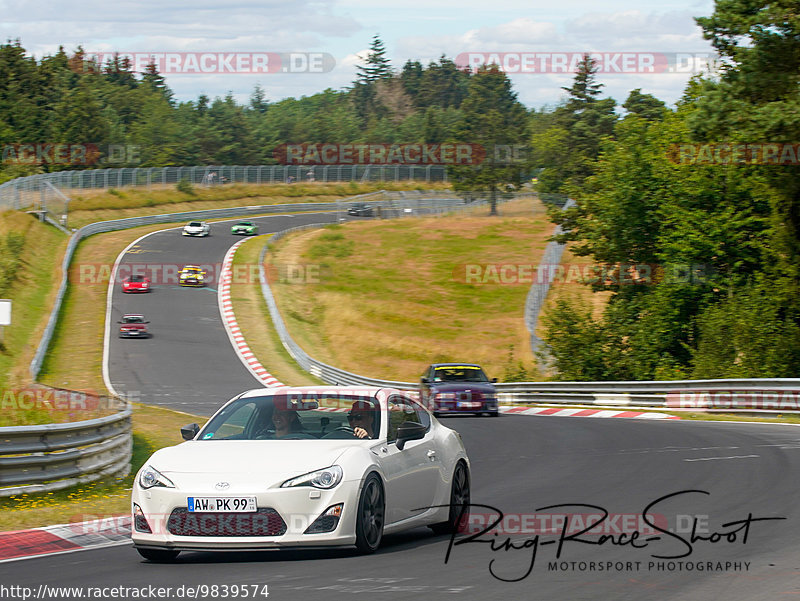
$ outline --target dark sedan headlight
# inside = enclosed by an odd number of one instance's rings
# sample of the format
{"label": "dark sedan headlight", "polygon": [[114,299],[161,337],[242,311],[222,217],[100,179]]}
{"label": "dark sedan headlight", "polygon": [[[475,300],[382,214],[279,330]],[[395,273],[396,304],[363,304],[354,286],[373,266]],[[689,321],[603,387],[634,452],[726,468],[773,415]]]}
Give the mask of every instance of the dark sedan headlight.
{"label": "dark sedan headlight", "polygon": [[147,489],[155,487],[175,488],[175,485],[165,476],[152,467],[148,465],[140,472],[139,479],[139,484],[143,489]]}
{"label": "dark sedan headlight", "polygon": [[308,486],[323,489],[330,489],[338,485],[341,481],[343,477],[343,471],[340,466],[335,465],[329,467],[311,472],[284,482],[281,487],[287,487]]}

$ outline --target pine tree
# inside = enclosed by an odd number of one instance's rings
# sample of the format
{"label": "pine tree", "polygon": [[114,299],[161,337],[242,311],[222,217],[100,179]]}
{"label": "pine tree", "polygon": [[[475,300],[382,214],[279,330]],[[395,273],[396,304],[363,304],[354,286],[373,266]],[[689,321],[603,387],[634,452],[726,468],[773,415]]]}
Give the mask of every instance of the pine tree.
{"label": "pine tree", "polygon": [[595,76],[598,70],[596,62],[590,55],[586,54],[577,65],[577,72],[571,87],[562,87],[561,89],[569,93],[569,98],[565,108],[569,112],[573,113],[579,111],[587,104],[595,100],[599,94],[603,85],[595,81]]}
{"label": "pine tree", "polygon": [[401,81],[406,92],[416,103],[416,98],[420,88],[420,85],[423,73],[423,65],[418,61],[414,61],[408,60],[403,67],[400,76]]}
{"label": "pine tree", "polygon": [[378,34],[375,34],[370,45],[370,50],[367,56],[365,65],[359,65],[357,68],[357,83],[372,83],[382,79],[392,77],[392,71],[390,62],[386,57],[386,51],[383,43]]}
{"label": "pine tree", "polygon": [[642,93],[640,87],[631,91],[623,106],[629,114],[633,114],[648,120],[660,120],[664,118],[667,110],[665,103],[654,96]]}
{"label": "pine tree", "polygon": [[521,156],[520,149],[526,142],[528,120],[526,108],[519,102],[508,78],[496,65],[483,66],[470,78],[467,97],[461,104],[462,121],[460,129],[460,142],[470,144],[475,148],[482,148],[485,153],[483,160],[466,166],[454,166],[449,169],[455,189],[465,191],[482,190],[490,193],[490,215],[496,215],[497,190],[501,186],[515,186],[519,184],[526,165],[513,159]]}
{"label": "pine tree", "polygon": [[103,68],[103,73],[106,80],[115,84],[132,88],[136,87],[137,83],[134,75],[132,71],[130,58],[125,56],[121,57],[115,53],[112,58],[109,58]]}
{"label": "pine tree", "polygon": [[263,89],[260,85],[256,85],[250,99],[250,108],[254,111],[260,114],[264,114],[270,105],[266,99],[266,95]]}
{"label": "pine tree", "polygon": [[438,62],[431,62],[423,72],[419,84],[419,90],[417,96],[417,107],[438,106],[443,108],[452,107],[459,107],[463,101],[467,97],[470,75],[468,71],[459,69],[457,65],[451,60],[442,55]]}
{"label": "pine tree", "polygon": [[159,73],[155,60],[146,65],[144,74],[142,76],[142,82],[146,84],[150,89],[160,94],[171,104],[173,104],[173,94],[169,87],[167,86],[165,78]]}
{"label": "pine tree", "polygon": [[536,166],[545,168],[539,177],[539,192],[566,192],[579,196],[585,179],[593,173],[603,139],[612,135],[616,119],[614,99],[598,99],[602,85],[596,82],[597,65],[589,55],[585,55],[580,63],[572,86],[564,89],[569,95],[565,103],[555,110],[552,128],[533,136],[532,145]]}

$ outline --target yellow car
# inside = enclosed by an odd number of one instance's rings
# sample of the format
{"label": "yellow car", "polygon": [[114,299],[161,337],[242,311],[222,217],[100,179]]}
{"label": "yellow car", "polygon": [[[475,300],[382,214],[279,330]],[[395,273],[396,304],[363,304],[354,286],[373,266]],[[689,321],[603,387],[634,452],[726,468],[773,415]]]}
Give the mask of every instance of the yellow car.
{"label": "yellow car", "polygon": [[205,273],[199,266],[191,265],[185,265],[179,273],[179,285],[184,286],[204,286],[205,282],[204,277]]}

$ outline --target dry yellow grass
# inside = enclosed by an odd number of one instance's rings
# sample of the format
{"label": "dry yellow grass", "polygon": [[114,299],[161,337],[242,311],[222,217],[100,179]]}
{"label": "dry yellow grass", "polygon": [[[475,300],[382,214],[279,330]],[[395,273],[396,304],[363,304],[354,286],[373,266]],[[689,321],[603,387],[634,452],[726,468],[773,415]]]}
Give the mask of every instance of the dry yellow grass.
{"label": "dry yellow grass", "polygon": [[500,217],[487,217],[485,209],[478,214],[385,221],[365,221],[338,227],[299,233],[279,242],[268,259],[278,273],[292,265],[313,266],[319,270],[320,282],[276,282],[273,288],[292,335],[311,356],[341,368],[372,377],[410,381],[416,380],[426,365],[436,361],[469,361],[483,364],[491,376],[503,378],[508,368],[520,362],[532,372],[535,361],[530,350],[530,339],[523,320],[523,309],[530,283],[505,284],[491,278],[482,283],[465,283],[465,265],[537,265],[552,228],[539,201],[527,198],[502,205]]}
{"label": "dry yellow grass", "polygon": [[[247,278],[239,282],[235,277],[231,284],[231,298],[236,319],[250,348],[265,368],[281,382],[290,385],[310,385],[323,383],[321,381],[302,370],[284,348],[274,328],[258,282],[254,282]],[[234,274],[236,266],[254,266],[258,264],[260,253],[266,241],[265,235],[249,239],[238,248],[234,260]],[[258,273],[247,268],[246,273]]]}
{"label": "dry yellow grass", "polygon": [[[561,264],[565,269],[564,277],[556,279],[551,286],[544,304],[542,315],[553,309],[558,301],[562,300],[576,305],[591,307],[595,319],[601,319],[612,292],[593,292],[590,285],[580,284],[575,274],[584,272],[587,267],[591,265],[591,259],[586,257],[579,257],[571,253],[569,244],[563,253]],[[545,333],[545,329],[540,318],[536,333],[541,338]],[[569,267],[574,267],[570,277]]]}

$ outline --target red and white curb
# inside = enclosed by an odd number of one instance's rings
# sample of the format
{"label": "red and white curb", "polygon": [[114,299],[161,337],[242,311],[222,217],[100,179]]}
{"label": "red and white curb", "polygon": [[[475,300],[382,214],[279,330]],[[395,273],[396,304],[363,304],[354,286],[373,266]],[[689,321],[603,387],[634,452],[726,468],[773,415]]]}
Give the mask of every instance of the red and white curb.
{"label": "red and white curb", "polygon": [[499,412],[512,415],[532,415],[566,417],[616,418],[659,419],[681,419],[680,417],[662,413],[646,411],[646,412],[594,409],[568,408],[536,407],[514,406],[499,406]]}
{"label": "red and white curb", "polygon": [[247,344],[236,319],[232,305],[230,285],[232,278],[232,271],[231,267],[234,255],[238,247],[248,239],[242,239],[231,247],[226,254],[223,261],[218,288],[218,303],[222,321],[232,345],[238,356],[247,369],[260,381],[267,387],[280,387],[284,385],[265,369],[258,360]]}
{"label": "red and white curb", "polygon": [[68,553],[87,549],[130,544],[131,526],[131,515],[124,515],[70,524],[64,524],[11,532],[0,532],[0,563],[20,560],[39,556]]}

